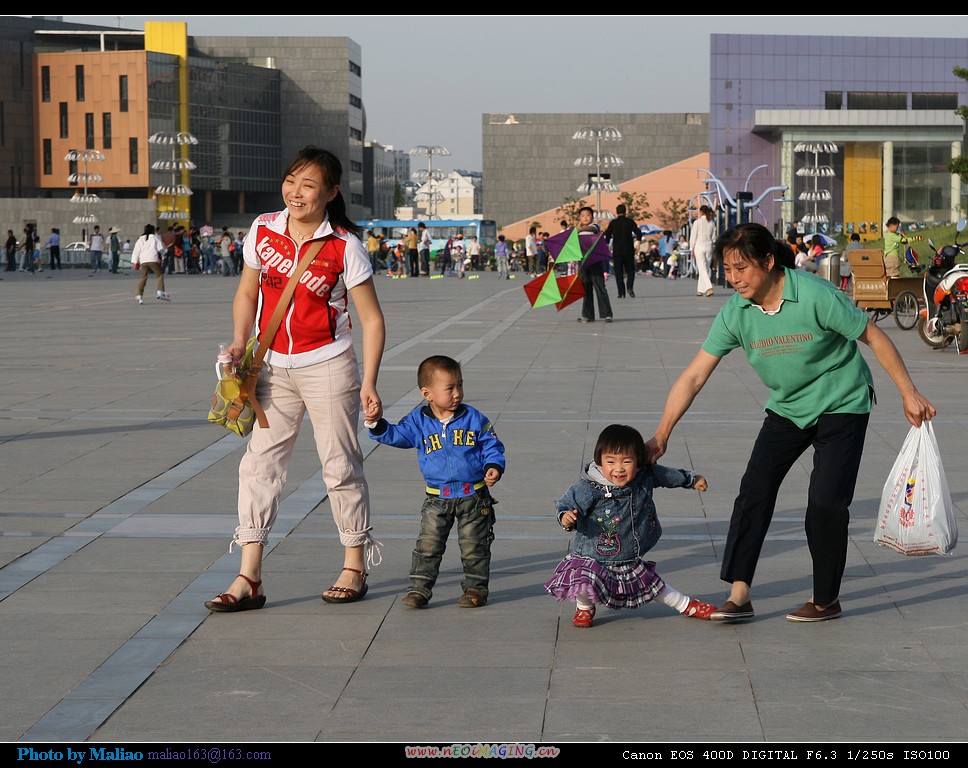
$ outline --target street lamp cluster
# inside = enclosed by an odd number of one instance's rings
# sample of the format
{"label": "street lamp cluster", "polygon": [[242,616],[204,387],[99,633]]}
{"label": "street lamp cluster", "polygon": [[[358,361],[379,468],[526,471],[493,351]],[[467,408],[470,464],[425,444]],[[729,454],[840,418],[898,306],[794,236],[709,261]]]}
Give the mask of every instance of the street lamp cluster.
{"label": "street lamp cluster", "polygon": [[[178,178],[179,174],[195,169],[196,165],[189,159],[178,154],[181,147],[197,144],[197,140],[192,134],[185,132],[158,132],[147,138],[150,144],[171,146],[171,159],[159,160],[152,164],[151,169],[171,172],[170,183],[157,186],[154,191],[157,198],[170,198],[169,206],[159,211],[158,218],[164,220],[190,219],[190,212],[179,207],[179,199],[191,196],[193,191]],[[68,177],[69,185],[83,185],[83,191],[76,192],[71,199],[72,203],[84,205],[84,212],[74,217],[73,223],[86,225],[98,223],[98,217],[89,207],[103,202],[99,196],[88,189],[89,185],[104,182],[104,176],[89,169],[89,163],[106,160],[105,154],[97,150],[70,150],[64,158],[76,169]],[[86,227],[82,235],[86,240]]]}
{"label": "street lamp cluster", "polygon": [[[77,224],[98,224],[98,217],[90,211],[90,206],[101,203],[101,199],[98,195],[88,191],[88,184],[103,182],[103,176],[88,169],[88,163],[94,161],[103,161],[107,158],[98,150],[70,150],[64,159],[71,164],[82,164],[83,170],[77,170],[68,176],[68,182],[72,185],[83,184],[83,192],[76,192],[70,200],[75,204],[83,204],[85,212],[74,217],[73,222]],[[86,228],[83,234],[86,240]]]}
{"label": "street lamp cluster", "polygon": [[179,155],[182,147],[198,144],[198,140],[191,133],[183,132],[158,132],[147,138],[150,144],[171,146],[171,159],[158,160],[151,165],[152,170],[170,171],[171,175],[170,184],[155,187],[155,196],[170,198],[170,206],[159,211],[159,220],[185,220],[190,218],[190,212],[179,207],[179,198],[187,198],[193,194],[191,189],[180,181],[179,176],[187,171],[193,170],[197,167],[188,157]]}
{"label": "street lamp cluster", "polygon": [[819,154],[833,154],[838,152],[838,147],[835,143],[824,141],[818,142],[800,142],[794,148],[795,153],[813,154],[813,164],[802,167],[796,171],[796,175],[813,180],[812,187],[801,192],[798,199],[806,203],[812,203],[812,213],[805,213],[801,220],[803,224],[816,226],[820,224],[825,224],[829,222],[828,216],[819,210],[819,203],[829,202],[832,198],[832,192],[828,189],[819,187],[820,179],[833,177],[835,173],[832,167],[819,164]]}
{"label": "street lamp cluster", "polygon": [[612,211],[602,211],[601,198],[602,192],[617,192],[620,188],[610,179],[611,173],[603,177],[603,169],[612,169],[624,165],[624,160],[616,155],[602,150],[602,142],[619,141],[623,138],[619,130],[610,126],[603,127],[584,127],[575,132],[572,138],[576,140],[595,141],[595,153],[586,153],[574,161],[575,166],[595,169],[594,175],[590,174],[587,181],[579,186],[577,190],[583,197],[596,192],[597,202],[594,217],[598,220],[608,220],[614,217]]}
{"label": "street lamp cluster", "polygon": [[421,189],[414,197],[415,201],[426,203],[427,219],[438,219],[437,210],[438,203],[442,202],[444,198],[437,188],[437,184],[446,177],[446,173],[438,169],[433,168],[433,157],[447,156],[451,154],[448,148],[440,146],[419,145],[412,148],[408,153],[412,156],[423,156],[427,158],[427,168],[414,171],[411,176],[414,181],[423,185]]}

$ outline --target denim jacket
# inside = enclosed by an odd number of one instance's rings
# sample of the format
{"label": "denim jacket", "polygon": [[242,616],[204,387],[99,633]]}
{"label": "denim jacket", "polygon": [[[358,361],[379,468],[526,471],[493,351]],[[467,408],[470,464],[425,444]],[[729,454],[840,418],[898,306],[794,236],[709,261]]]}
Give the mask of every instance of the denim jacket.
{"label": "denim jacket", "polygon": [[653,499],[654,487],[693,487],[697,475],[690,470],[671,468],[653,464],[639,467],[631,483],[621,488],[609,485],[598,466],[592,462],[581,474],[581,479],[555,503],[559,524],[563,514],[570,510],[578,510],[571,554],[610,564],[638,560],[654,546],[662,534]]}

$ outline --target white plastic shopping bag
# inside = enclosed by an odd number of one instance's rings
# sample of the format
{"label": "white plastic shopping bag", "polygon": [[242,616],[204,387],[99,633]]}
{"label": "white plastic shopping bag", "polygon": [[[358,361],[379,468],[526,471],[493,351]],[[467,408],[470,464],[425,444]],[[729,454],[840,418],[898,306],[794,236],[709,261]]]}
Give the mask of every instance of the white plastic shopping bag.
{"label": "white plastic shopping bag", "polygon": [[924,421],[921,426],[911,428],[883,488],[879,514],[874,541],[906,555],[947,554],[953,550],[957,541],[957,524],[936,438],[930,421]]}

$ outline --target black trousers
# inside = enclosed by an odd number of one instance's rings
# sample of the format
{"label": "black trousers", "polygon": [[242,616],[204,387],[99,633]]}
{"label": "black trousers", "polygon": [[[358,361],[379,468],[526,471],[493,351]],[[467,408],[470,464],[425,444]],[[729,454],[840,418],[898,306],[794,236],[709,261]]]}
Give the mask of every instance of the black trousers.
{"label": "black trousers", "polygon": [[757,563],[774,511],[779,489],[790,468],[810,445],[814,448],[813,469],[810,476],[805,522],[806,537],[813,564],[813,601],[824,607],[838,598],[847,557],[849,512],[863,451],[869,414],[824,414],[812,428],[801,429],[788,419],[768,411],[758,435],[735,501],[724,553],[721,576],[725,582],[743,581],[751,585]]}
{"label": "black trousers", "polygon": [[633,291],[635,276],[635,268],[634,255],[630,254],[625,256],[613,255],[613,263],[618,297],[621,298],[626,295],[626,291],[631,292]]}
{"label": "black trousers", "polygon": [[604,274],[599,265],[593,265],[590,272],[584,272],[579,275],[585,292],[583,297],[582,308],[582,316],[592,322],[595,318],[595,300],[597,296],[600,316],[604,319],[612,317],[612,310],[605,283]]}

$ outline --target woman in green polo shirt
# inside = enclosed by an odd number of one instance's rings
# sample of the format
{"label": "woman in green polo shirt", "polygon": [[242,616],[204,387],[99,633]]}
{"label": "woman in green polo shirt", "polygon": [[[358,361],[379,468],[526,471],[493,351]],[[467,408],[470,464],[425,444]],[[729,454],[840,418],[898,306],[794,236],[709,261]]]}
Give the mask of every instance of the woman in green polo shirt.
{"label": "woman in green polo shirt", "polygon": [[736,291],[718,314],[700,351],[672,387],[657,431],[650,442],[650,460],[655,461],[665,453],[669,436],[723,357],[733,349],[742,347],[751,366],[771,392],[764,420],[735,501],[720,576],[731,585],[729,600],[709,617],[721,621],[739,621],[754,618],[750,588],[759,554],[771,520],[779,488],[791,466],[811,444],[814,449],[814,466],[809,485],[804,527],[813,563],[813,595],[807,603],[787,615],[790,621],[815,622],[840,616],[839,592],[847,556],[849,509],[861,460],[873,395],[873,377],[855,341],[865,342],[901,393],[905,417],[917,427],[937,411],[916,388],[898,352],[889,338],[827,280],[794,268],[794,253],[760,224],[744,224],[723,233],[715,244],[716,257],[723,259],[727,278]]}

